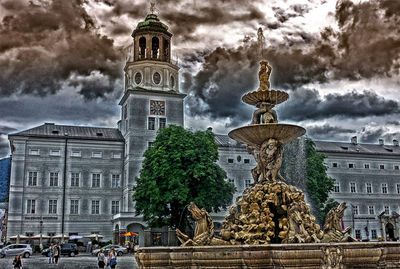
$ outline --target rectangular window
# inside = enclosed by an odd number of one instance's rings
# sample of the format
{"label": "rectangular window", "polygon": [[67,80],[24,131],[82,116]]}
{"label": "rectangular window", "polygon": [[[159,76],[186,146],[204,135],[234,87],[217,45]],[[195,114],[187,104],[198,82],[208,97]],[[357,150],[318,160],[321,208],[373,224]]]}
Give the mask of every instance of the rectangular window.
{"label": "rectangular window", "polygon": [[72,151],[71,153],[71,157],[81,157],[81,151]]}
{"label": "rectangular window", "polygon": [[113,216],[114,214],[118,214],[119,212],[119,201],[112,201],[112,212]]}
{"label": "rectangular window", "polygon": [[148,130],[155,130],[155,118],[153,117],[149,117],[148,120]]}
{"label": "rectangular window", "polygon": [[118,153],[113,153],[112,156],[113,159],[121,159],[121,153],[120,152]]}
{"label": "rectangular window", "polygon": [[234,160],[230,158],[228,159],[228,163],[233,163]]}
{"label": "rectangular window", "polygon": [[92,158],[102,158],[102,152],[92,152]]}
{"label": "rectangular window", "polygon": [[251,183],[251,180],[250,179],[246,179],[245,182],[245,186],[246,188],[250,187]]}
{"label": "rectangular window", "polygon": [[57,150],[52,149],[51,151],[50,149],[50,156],[60,156],[61,154],[59,149]]}
{"label": "rectangular window", "polygon": [[234,179],[229,178],[228,181],[229,183],[234,184]]}
{"label": "rectangular window", "polygon": [[118,188],[120,185],[120,175],[118,174],[112,174],[112,188]]}
{"label": "rectangular window", "polygon": [[394,165],[394,170],[399,170],[399,165]]}
{"label": "rectangular window", "polygon": [[244,159],[244,162],[245,164],[249,164],[250,163],[250,159]]}
{"label": "rectangular window", "polygon": [[355,233],[356,239],[361,239],[359,240],[363,239],[361,237],[361,230],[357,229],[356,228]]}
{"label": "rectangular window", "polygon": [[71,187],[79,187],[80,175],[80,173],[71,173]]}
{"label": "rectangular window", "polygon": [[95,188],[99,188],[100,186],[100,181],[101,175],[97,173],[93,173],[92,176],[92,187]]}
{"label": "rectangular window", "polygon": [[371,235],[372,239],[377,239],[377,232],[374,228],[372,231],[371,229]]}
{"label": "rectangular window", "polygon": [[366,183],[366,192],[368,193],[372,193],[372,184],[370,183]]}
{"label": "rectangular window", "polygon": [[332,166],[333,168],[337,168],[338,167],[338,163],[332,163]]}
{"label": "rectangular window", "polygon": [[368,206],[368,211],[370,215],[374,215],[375,214],[374,207],[375,206],[372,205]]}
{"label": "rectangular window", "polygon": [[60,173],[56,172],[50,172],[50,186],[58,186],[58,174]]}
{"label": "rectangular window", "polygon": [[38,149],[29,149],[29,155],[37,156],[40,155],[40,150]]}
{"label": "rectangular window", "polygon": [[334,183],[334,190],[332,190],[336,193],[339,193],[340,191],[340,187],[339,183]]}
{"label": "rectangular window", "polygon": [[154,146],[154,142],[150,141],[148,143],[148,148],[153,148]]}
{"label": "rectangular window", "polygon": [[166,118],[159,118],[159,128],[162,129],[166,127]]}
{"label": "rectangular window", "polygon": [[382,192],[383,194],[387,194],[388,193],[387,184],[386,183],[382,183],[381,187],[382,185]]}
{"label": "rectangular window", "polygon": [[349,163],[348,166],[350,168],[354,168],[355,167],[353,163]]}
{"label": "rectangular window", "polygon": [[79,211],[79,200],[71,200],[70,210],[70,214],[79,214],[78,209]]}
{"label": "rectangular window", "polygon": [[390,214],[390,210],[389,206],[385,205],[384,208],[385,214],[389,215]]}
{"label": "rectangular window", "polygon": [[355,193],[356,191],[356,183],[352,182],[350,184],[350,191],[351,193]]}
{"label": "rectangular window", "polygon": [[37,182],[38,172],[28,172],[28,186],[37,186]]}
{"label": "rectangular window", "polygon": [[381,169],[385,169],[385,167],[382,163],[379,167]]}
{"label": "rectangular window", "polygon": [[360,214],[359,213],[358,206],[357,205],[353,205],[353,213],[356,215]]}
{"label": "rectangular window", "polygon": [[370,165],[368,164],[364,164],[364,168],[367,169],[371,168],[370,167]]}
{"label": "rectangular window", "polygon": [[51,214],[57,214],[57,200],[49,200],[49,208],[48,213]]}
{"label": "rectangular window", "polygon": [[93,200],[92,203],[91,214],[95,214],[98,215],[99,213],[99,209],[100,201],[98,200]]}
{"label": "rectangular window", "polygon": [[35,214],[35,211],[36,207],[35,209],[36,200],[27,200],[27,214]]}
{"label": "rectangular window", "polygon": [[397,193],[400,194],[400,184],[397,184],[396,187],[397,189]]}

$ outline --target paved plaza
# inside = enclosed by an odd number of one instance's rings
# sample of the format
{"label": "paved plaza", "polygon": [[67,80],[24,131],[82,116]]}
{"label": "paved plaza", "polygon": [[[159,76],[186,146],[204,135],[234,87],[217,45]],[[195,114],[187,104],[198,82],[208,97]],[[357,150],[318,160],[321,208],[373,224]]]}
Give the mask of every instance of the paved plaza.
{"label": "paved plaza", "polygon": [[[75,257],[71,257],[63,256],[60,260],[58,265],[48,264],[48,258],[43,256],[39,254],[35,254],[29,258],[23,258],[22,261],[23,265],[23,269],[45,269],[49,268],[60,269],[70,269],[68,268],[77,269],[93,269],[97,268],[97,258],[93,256],[86,254],[81,254]],[[118,257],[117,269],[132,269],[137,268],[137,265],[133,255],[125,255],[121,257]],[[3,269],[13,268],[12,263],[14,257],[8,257],[0,259],[0,268]]]}

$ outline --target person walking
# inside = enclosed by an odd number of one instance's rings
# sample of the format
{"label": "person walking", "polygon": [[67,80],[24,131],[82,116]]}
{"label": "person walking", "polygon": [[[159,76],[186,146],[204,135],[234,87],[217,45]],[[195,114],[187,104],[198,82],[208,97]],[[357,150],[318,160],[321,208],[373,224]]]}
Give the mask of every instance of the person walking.
{"label": "person walking", "polygon": [[16,255],[13,261],[13,267],[14,269],[18,269],[22,268],[22,264],[21,257],[20,255]]}
{"label": "person walking", "polygon": [[112,268],[116,268],[117,262],[117,254],[114,248],[111,248],[110,252],[109,250],[108,259],[108,265]]}
{"label": "person walking", "polygon": [[60,248],[60,244],[57,244],[54,249],[54,258],[55,264],[58,264],[58,262],[61,252]]}
{"label": "person walking", "polygon": [[49,248],[49,263],[53,264],[54,262],[54,246],[52,242]]}
{"label": "person walking", "polygon": [[104,268],[106,264],[106,258],[104,253],[104,249],[100,249],[99,253],[98,254],[97,261],[98,259],[98,267],[100,268]]}

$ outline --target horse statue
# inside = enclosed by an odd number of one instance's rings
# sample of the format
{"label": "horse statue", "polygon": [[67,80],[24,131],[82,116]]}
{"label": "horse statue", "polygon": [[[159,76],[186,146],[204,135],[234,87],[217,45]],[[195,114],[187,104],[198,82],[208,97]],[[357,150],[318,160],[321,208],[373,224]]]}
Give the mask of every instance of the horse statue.
{"label": "horse statue", "polygon": [[194,234],[194,238],[192,239],[178,229],[176,229],[177,238],[181,242],[181,246],[189,246],[212,245],[226,245],[230,243],[219,238],[214,237],[214,225],[210,216],[208,212],[203,208],[200,210],[192,201],[188,208],[191,213],[193,218],[196,222],[196,225]]}
{"label": "horse statue", "polygon": [[345,201],[335,208],[332,208],[328,213],[326,217],[324,228],[324,236],[321,242],[352,242],[356,240],[350,236],[351,230],[350,226],[343,230],[341,229],[340,220],[344,216],[344,211],[347,207]]}

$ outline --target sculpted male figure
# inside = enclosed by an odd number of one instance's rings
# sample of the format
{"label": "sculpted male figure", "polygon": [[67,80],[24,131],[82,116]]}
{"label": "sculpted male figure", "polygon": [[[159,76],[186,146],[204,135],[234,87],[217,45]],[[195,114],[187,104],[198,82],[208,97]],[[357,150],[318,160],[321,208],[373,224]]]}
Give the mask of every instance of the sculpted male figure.
{"label": "sculpted male figure", "polygon": [[261,91],[266,91],[270,89],[270,84],[269,80],[272,69],[272,68],[267,61],[261,61],[260,63],[261,67],[259,72],[259,76],[260,86],[258,90]]}

